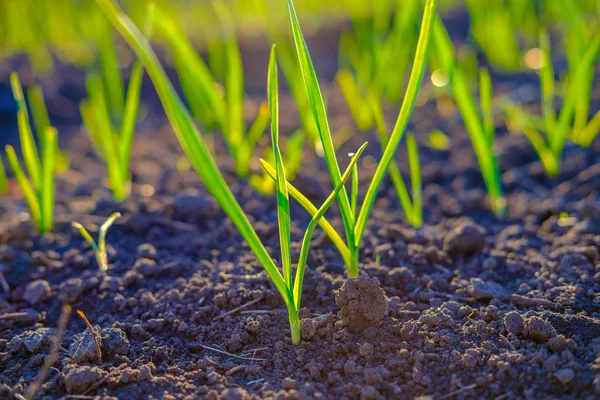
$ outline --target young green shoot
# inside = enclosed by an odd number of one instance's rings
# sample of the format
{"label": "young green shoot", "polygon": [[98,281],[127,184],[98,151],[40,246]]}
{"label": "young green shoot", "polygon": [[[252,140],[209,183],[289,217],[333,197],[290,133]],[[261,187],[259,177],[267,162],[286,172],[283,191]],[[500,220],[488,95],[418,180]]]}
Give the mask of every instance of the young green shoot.
{"label": "young green shoot", "polygon": [[[95,0],[105,15],[133,49],[144,65],[157,91],[168,118],[181,145],[207,189],[223,209],[255,255],[276,288],[283,298],[288,310],[293,343],[298,343],[300,339],[299,313],[304,270],[313,231],[323,215],[341,191],[364,147],[357,152],[334,191],[320,208],[315,210],[314,216],[306,231],[302,244],[299,266],[292,286],[288,285],[290,281],[291,271],[281,273],[233,194],[225,181],[203,139],[192,117],[177,94],[149,43],[129,17],[111,0]],[[273,87],[275,80],[270,79],[271,108],[276,109],[275,87]],[[273,55],[270,70],[273,77],[275,61]],[[279,177],[278,182],[286,182],[285,177]],[[285,207],[282,199],[281,207]],[[286,269],[288,264],[285,260]]]}
{"label": "young green shoot", "polygon": [[[109,67],[114,64],[114,49],[111,40],[103,39],[100,44],[100,60],[102,75],[94,71],[87,73],[86,84],[88,99],[83,101],[80,106],[82,118],[90,139],[99,157],[105,161],[108,173],[109,184],[113,197],[117,201],[122,201],[130,194],[131,188],[131,151],[140,102],[140,95],[143,76],[143,66],[138,60],[132,68],[126,95],[123,91],[122,80],[118,67],[115,72]],[[146,34],[150,36],[152,28],[151,23],[147,21]],[[120,106],[122,99],[124,106]],[[107,30],[110,34],[110,25]]]}
{"label": "young green shoot", "polygon": [[539,75],[542,99],[543,124],[536,123],[536,116],[529,113],[517,105],[511,104],[505,107],[526,136],[537,153],[548,177],[554,178],[559,174],[562,155],[566,141],[571,137],[575,142],[588,147],[593,141],[600,131],[600,112],[596,113],[592,119],[580,129],[574,120],[580,99],[589,89],[590,82],[588,78],[590,73],[595,67],[595,61],[600,51],[600,36],[596,36],[589,44],[579,62],[570,73],[571,80],[566,87],[564,99],[557,115],[555,101],[556,94],[555,81],[550,50],[550,34],[543,28],[540,32],[540,49],[543,56]]}
{"label": "young green shoot", "polygon": [[492,109],[492,87],[489,73],[484,69],[480,69],[480,93],[482,114],[479,111],[475,99],[470,90],[466,75],[458,63],[452,42],[439,16],[435,22],[433,32],[433,39],[437,57],[442,67],[449,75],[454,98],[472,143],[488,192],[492,209],[498,218],[502,218],[505,214],[506,202],[503,196],[499,167],[493,150],[494,134],[494,125]]}
{"label": "young green shoot", "polygon": [[54,185],[55,163],[57,144],[57,130],[49,125],[42,131],[36,133],[40,141],[41,153],[41,158],[38,152],[32,132],[25,100],[21,84],[17,74],[13,72],[10,77],[13,95],[17,104],[17,114],[21,148],[25,169],[22,168],[14,148],[8,144],[5,148],[8,161],[14,177],[22,192],[31,214],[33,222],[40,233],[51,232],[53,224],[55,189]]}
{"label": "young green shoot", "polygon": [[[27,89],[27,97],[31,108],[32,116],[36,132],[44,132],[49,127],[51,127],[50,119],[44,99],[43,91],[40,85],[34,84]],[[60,148],[56,148],[56,169],[58,174],[68,171],[70,161],[69,157],[60,150]],[[40,142],[43,138],[39,138]]]}
{"label": "young green shoot", "polygon": [[4,163],[1,156],[0,157],[0,194],[4,194],[8,193],[9,189],[9,184],[8,179],[4,165]]}
{"label": "young green shoot", "polygon": [[250,163],[256,147],[268,125],[269,116],[267,105],[260,106],[253,123],[247,130],[243,112],[244,92],[244,75],[241,55],[230,11],[222,0],[213,2],[215,16],[221,27],[223,38],[222,44],[214,44],[209,47],[209,57],[225,57],[225,65],[224,82],[219,82],[209,67],[195,49],[184,33],[166,13],[158,9],[155,17],[156,27],[164,36],[174,56],[175,64],[185,97],[188,102],[193,116],[207,128],[219,127],[233,161],[236,174],[242,178],[247,178],[251,172]]}
{"label": "young green shoot", "polygon": [[[410,116],[414,107],[425,69],[436,6],[436,0],[426,0],[416,51],[404,99],[394,128],[385,146],[383,154],[368,188],[360,209],[357,204],[357,184],[355,180],[353,193],[349,197],[345,187],[341,189],[337,201],[340,207],[344,225],[345,241],[332,229],[324,229],[346,262],[349,277],[357,277],[359,270],[359,250],[367,222],[380,186],[393,160],[395,153],[406,130]],[[315,70],[296,14],[292,0],[288,0],[288,5],[298,60],[302,73],[305,88],[317,126],[321,143],[333,186],[337,188],[342,178],[335,152],[330,130],[325,106]],[[313,215],[316,208],[296,190],[288,192],[308,211]]]}
{"label": "young green shoot", "polygon": [[120,213],[116,212],[109,216],[99,229],[98,240],[96,243],[84,226],[77,222],[72,222],[72,226],[77,229],[88,244],[92,247],[98,266],[101,271],[107,271],[108,267],[108,259],[106,251],[106,235],[109,228],[114,224],[117,219],[121,217]]}

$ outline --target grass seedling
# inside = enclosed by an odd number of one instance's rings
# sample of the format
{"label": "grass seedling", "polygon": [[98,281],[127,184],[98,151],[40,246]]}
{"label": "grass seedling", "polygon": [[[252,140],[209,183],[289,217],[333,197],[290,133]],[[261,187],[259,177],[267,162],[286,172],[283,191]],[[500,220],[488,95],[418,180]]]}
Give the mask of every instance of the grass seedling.
{"label": "grass seedling", "polygon": [[[128,16],[116,6],[113,0],[95,0],[108,19],[130,45],[143,63],[157,91],[168,118],[181,145],[204,184],[246,241],[286,304],[288,312],[293,343],[298,343],[300,339],[298,316],[303,275],[299,268],[292,286],[291,279],[291,264],[288,268],[288,261],[282,261],[284,271],[282,275],[236,199],[218,168],[192,117],[177,94],[149,43]],[[320,209],[316,210],[309,226],[304,237],[300,260],[306,259],[314,225],[318,224],[322,226],[325,220],[321,218],[327,208],[334,200],[337,192],[342,193],[343,184],[350,174],[364,146],[362,147],[352,159],[350,165],[334,191]],[[273,54],[270,64],[270,109],[277,110],[275,70],[275,58]],[[277,116],[274,112],[272,124],[275,130],[274,136],[277,140]],[[283,192],[281,183],[286,181],[284,176],[278,176],[279,192]],[[278,211],[284,209],[286,201],[282,198],[278,203]],[[281,211],[282,217],[285,222],[286,215]],[[280,170],[284,168],[280,162]],[[285,232],[279,232],[283,236]]]}
{"label": "grass seedling", "polygon": [[99,229],[98,238],[98,242],[96,243],[84,226],[77,222],[72,222],[72,226],[77,229],[88,244],[92,247],[98,266],[101,271],[107,271],[108,267],[108,260],[106,250],[106,235],[108,230],[121,215],[119,212],[112,214],[101,226]]}
{"label": "grass seedling", "polygon": [[[44,132],[49,127],[51,127],[51,123],[45,102],[42,87],[36,84],[32,84],[27,91],[27,96],[32,113],[32,116],[36,132]],[[58,174],[66,172],[69,167],[70,160],[68,156],[66,155],[57,146],[56,153],[56,170]]]}
{"label": "grass seedling", "polygon": [[[426,0],[415,57],[406,92],[395,126],[387,142],[382,156],[359,210],[358,203],[358,183],[356,169],[352,181],[352,190],[349,196],[344,186],[337,199],[340,207],[345,233],[344,241],[331,225],[321,226],[338,249],[347,265],[348,277],[357,277],[359,272],[358,263],[359,249],[364,234],[367,221],[375,201],[378,190],[392,162],[395,153],[406,130],[410,116],[414,107],[425,69],[436,6],[436,0]],[[293,2],[289,0],[288,3],[293,35],[299,63],[301,67],[305,88],[318,129],[321,143],[333,185],[336,189],[341,182],[342,175],[339,168],[330,132],[327,114],[315,70],[295,12]],[[290,193],[312,216],[318,211],[305,196],[288,183],[287,187]],[[276,170],[264,163],[264,168],[272,177],[277,178]]]}
{"label": "grass seedling", "polygon": [[[94,71],[88,73],[86,79],[88,98],[81,103],[80,110],[83,121],[91,141],[99,157],[103,159],[107,166],[109,184],[113,197],[116,201],[123,201],[129,194],[131,190],[131,151],[140,102],[140,94],[144,71],[141,63],[137,60],[132,69],[126,95],[124,91],[122,79],[116,58],[110,25],[106,28],[109,40],[104,38],[99,42],[101,74]],[[151,34],[151,24],[146,27],[146,34]],[[120,125],[120,129],[114,128]]]}
{"label": "grass seedling", "polygon": [[8,193],[9,189],[9,184],[8,179],[2,158],[0,155],[0,194],[4,194]]}
{"label": "grass seedling", "polygon": [[493,151],[493,146],[495,133],[492,109],[492,87],[490,75],[485,69],[480,69],[480,105],[482,112],[479,112],[475,99],[471,92],[466,75],[458,63],[452,42],[439,16],[435,22],[433,30],[433,40],[437,58],[443,69],[448,74],[454,98],[472,143],[488,192],[492,209],[498,218],[503,218],[505,211],[506,203],[502,193],[502,187],[498,163]]}
{"label": "grass seedling", "polygon": [[213,44],[209,49],[209,59],[221,58],[225,60],[224,80],[223,85],[216,79],[214,74],[196,51],[186,36],[172,19],[164,12],[157,10],[155,19],[157,28],[165,37],[173,52],[175,63],[183,90],[193,116],[208,129],[215,127],[220,129],[234,164],[235,172],[239,177],[246,178],[250,175],[250,164],[255,148],[267,128],[269,115],[266,104],[260,107],[252,125],[247,130],[243,113],[244,91],[244,79],[241,54],[230,12],[224,2],[217,1],[213,3],[216,18],[221,24],[223,39],[220,45]]}
{"label": "grass seedling", "polygon": [[[543,29],[540,32],[540,49],[543,56],[539,75],[542,99],[543,124],[536,123],[536,117],[514,104],[510,104],[506,107],[510,116],[523,131],[537,153],[549,177],[556,177],[560,171],[560,163],[565,143],[570,136],[576,141],[584,145],[590,145],[600,130],[600,111],[585,125],[577,131],[574,120],[580,96],[584,96],[589,90],[590,82],[588,78],[595,68],[595,61],[600,51],[600,36],[596,36],[590,43],[583,56],[570,74],[571,80],[567,86],[560,110],[557,115],[555,105],[556,87],[550,51],[550,37],[547,31]],[[541,130],[545,131],[545,135],[542,134]]]}
{"label": "grass seedling", "polygon": [[13,147],[9,145],[5,147],[7,158],[14,177],[19,185],[30,210],[32,218],[36,227],[41,234],[51,231],[53,224],[55,186],[54,188],[55,159],[57,147],[57,130],[49,125],[42,131],[36,133],[40,141],[41,153],[40,158],[32,132],[22,87],[17,74],[13,72],[10,76],[11,85],[14,97],[17,104],[17,112],[21,149],[27,174],[23,169]]}

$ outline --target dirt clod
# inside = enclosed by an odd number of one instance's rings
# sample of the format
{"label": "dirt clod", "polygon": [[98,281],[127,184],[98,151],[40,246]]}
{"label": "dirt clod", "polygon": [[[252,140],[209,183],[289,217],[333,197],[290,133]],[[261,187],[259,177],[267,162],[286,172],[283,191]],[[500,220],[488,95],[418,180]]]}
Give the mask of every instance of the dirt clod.
{"label": "dirt clod", "polygon": [[381,287],[377,278],[370,278],[364,274],[359,277],[345,281],[342,287],[336,292],[335,296],[336,304],[340,307],[341,313],[341,319],[346,327],[352,331],[361,331],[371,327],[376,327],[380,326],[387,314],[387,299],[385,293]]}
{"label": "dirt clod", "polygon": [[481,250],[485,246],[486,240],[486,233],[484,228],[469,219],[462,222],[452,231],[445,237],[443,244],[443,248],[447,253],[462,254],[472,254]]}
{"label": "dirt clod", "polygon": [[570,382],[575,378],[575,372],[573,369],[569,368],[565,368],[557,371],[556,371],[554,375],[559,382],[564,385],[566,385]]}
{"label": "dirt clod", "polygon": [[542,343],[546,342],[556,335],[556,332],[550,323],[537,316],[533,316],[525,320],[525,336],[537,342]]}
{"label": "dirt clod", "polygon": [[83,280],[79,278],[71,278],[61,284],[59,288],[59,297],[62,302],[66,304],[72,304],[76,302],[79,298],[83,292],[84,286]]}
{"label": "dirt clod", "polygon": [[80,366],[70,369],[65,378],[65,385],[68,393],[75,394],[82,393],[92,385],[103,377],[106,373],[98,367]]}
{"label": "dirt clod", "polygon": [[50,286],[48,282],[44,280],[35,280],[27,285],[24,292],[23,297],[26,301],[32,305],[42,302],[50,298],[52,292]]}
{"label": "dirt clod", "polygon": [[518,312],[512,311],[507,313],[504,320],[504,324],[507,331],[515,335],[521,335],[524,330],[524,321],[521,315]]}

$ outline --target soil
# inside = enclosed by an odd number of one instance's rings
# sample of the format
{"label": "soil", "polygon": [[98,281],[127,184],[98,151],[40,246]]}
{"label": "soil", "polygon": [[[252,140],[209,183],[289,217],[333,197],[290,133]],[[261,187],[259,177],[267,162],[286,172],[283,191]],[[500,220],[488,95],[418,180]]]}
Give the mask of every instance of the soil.
{"label": "soil", "polygon": [[[54,234],[36,235],[16,186],[0,202],[0,265],[8,287],[0,294],[0,398],[20,398],[40,372],[55,336],[63,334],[57,360],[40,389],[37,398],[168,399],[417,399],[600,399],[600,141],[588,149],[567,145],[560,177],[549,181],[525,137],[499,132],[497,145],[508,206],[507,218],[497,221],[486,203],[484,186],[468,137],[458,115],[442,116],[433,100],[416,108],[410,125],[419,142],[424,189],[424,226],[416,230],[406,223],[390,182],[383,185],[366,231],[361,258],[361,278],[346,280],[342,259],[321,231],[315,233],[303,290],[302,344],[291,345],[286,308],[252,253],[193,172],[177,170],[177,159],[183,154],[162,113],[148,113],[136,137],[132,164],[134,183],[132,195],[124,203],[114,203],[104,185],[105,174],[84,133],[69,125],[62,148],[72,155],[71,170],[57,180],[57,221]],[[246,183],[235,178],[225,157],[221,163],[231,187],[271,254],[278,255],[275,197],[259,195]],[[94,228],[115,210],[124,215],[108,233],[110,269],[99,272],[90,248],[70,225],[72,219]],[[331,190],[324,162],[308,150],[296,185],[317,203]],[[374,170],[373,158],[380,153],[372,134],[356,133],[338,150],[340,155],[355,149],[368,138],[371,142],[360,168],[363,191]],[[327,85],[333,131],[352,123],[338,90]],[[301,208],[292,205],[292,234],[296,253],[308,219]],[[441,127],[453,141],[446,152],[426,147],[428,131]],[[288,133],[298,124],[288,95],[282,103],[282,128]],[[59,318],[67,304],[73,309],[63,330]],[[74,310],[82,310],[93,326],[93,334]],[[407,168],[402,147],[397,156],[404,173]],[[525,76],[518,85],[531,86],[536,77]],[[342,222],[334,210],[330,220],[339,228]]]}

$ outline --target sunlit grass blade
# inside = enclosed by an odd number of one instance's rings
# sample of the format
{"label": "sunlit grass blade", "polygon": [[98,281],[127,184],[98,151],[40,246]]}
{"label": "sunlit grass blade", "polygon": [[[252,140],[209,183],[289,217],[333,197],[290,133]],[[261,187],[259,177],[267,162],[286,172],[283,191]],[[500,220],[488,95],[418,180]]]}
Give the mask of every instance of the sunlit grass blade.
{"label": "sunlit grass blade", "polygon": [[155,13],[154,19],[156,27],[160,34],[164,35],[176,57],[178,64],[184,67],[184,71],[179,73],[180,79],[185,76],[185,81],[182,81],[183,90],[188,100],[197,96],[202,96],[196,100],[198,105],[203,104],[213,113],[217,122],[220,126],[224,125],[226,119],[225,104],[221,93],[208,67],[199,55],[180,29],[173,20],[158,8]]}
{"label": "sunlit grass blade", "polygon": [[416,227],[420,227],[422,224],[422,186],[420,164],[418,150],[415,138],[412,134],[408,134],[406,140],[411,179],[412,201],[412,219],[411,224]]}
{"label": "sunlit grass blade", "polygon": [[132,70],[129,81],[126,98],[123,119],[120,134],[118,147],[122,174],[127,176],[122,176],[123,179],[130,181],[130,169],[131,151],[138,113],[139,108],[141,87],[143,78],[143,66],[138,60]]}
{"label": "sunlit grass blade", "polygon": [[25,200],[30,210],[31,215],[34,222],[37,227],[41,227],[42,217],[42,212],[39,200],[37,196],[36,192],[30,183],[22,169],[17,156],[13,147],[8,144],[5,148],[8,162],[14,177],[21,190]]}
{"label": "sunlit grass blade", "polygon": [[366,141],[353,155],[344,173],[341,177],[341,181],[334,189],[318,210],[314,213],[305,232],[301,247],[296,275],[293,288],[294,303],[299,307],[301,303],[301,295],[310,244],[314,230],[319,222],[341,191],[345,183],[355,169],[357,162],[367,145]]}
{"label": "sunlit grass blade", "polygon": [[373,125],[373,118],[368,108],[362,98],[358,85],[353,76],[349,71],[342,69],[336,75],[336,81],[341,90],[350,111],[358,128],[362,130],[369,130]]}
{"label": "sunlit grass blade", "polygon": [[225,181],[203,140],[189,113],[176,93],[158,59],[148,42],[135,25],[115,4],[112,0],[95,0],[105,15],[133,49],[144,65],[156,89],[163,106],[176,135],[197,172],[209,191],[224,210],[254,253],[274,285],[287,303],[291,303],[292,299],[291,292],[287,287],[283,278]]}
{"label": "sunlit grass blade", "polygon": [[600,111],[598,111],[584,128],[580,131],[579,135],[579,143],[584,146],[587,147],[591,146],[593,142],[600,132]]}
{"label": "sunlit grass blade", "polygon": [[113,122],[117,123],[121,121],[125,102],[125,93],[123,80],[120,70],[112,32],[108,24],[103,21],[98,25],[99,29],[97,40],[99,55],[99,60],[103,78],[104,90],[106,90],[106,103],[109,111],[108,115],[114,118]]}
{"label": "sunlit grass blade", "polygon": [[9,188],[9,183],[4,164],[2,157],[0,155],[0,194],[4,194],[8,192]]}
{"label": "sunlit grass blade", "polygon": [[426,67],[434,18],[435,18],[436,0],[427,0],[425,3],[417,47],[406,91],[398,117],[388,143],[369,186],[355,226],[355,246],[359,248],[369,215],[374,203],[379,188],[393,160],[396,151],[405,132],[416,101]]}
{"label": "sunlit grass blade", "polygon": [[32,132],[26,105],[21,84],[17,74],[14,71],[10,76],[10,80],[14,98],[17,103],[17,109],[18,125],[20,136],[21,150],[23,155],[24,163],[35,189],[39,190],[41,186],[41,164],[34,138]]}
{"label": "sunlit grass blade", "polygon": [[[350,265],[350,252],[344,241],[333,226],[329,223],[327,219],[323,218],[319,220],[319,225],[329,238],[340,253],[346,265]],[[288,182],[287,187],[290,196],[293,198],[312,216],[316,214],[318,210],[309,199],[305,196],[296,188],[292,184]],[[276,170],[264,160],[261,159],[261,165],[263,169],[274,182],[276,179]]]}
{"label": "sunlit grass blade", "polygon": [[[27,96],[31,108],[35,129],[40,139],[45,136],[43,133],[51,124],[46,105],[44,99],[44,95],[41,86],[34,84],[29,87],[27,91]],[[59,173],[64,172],[68,169],[70,161],[68,157],[57,146],[56,151],[56,169]],[[44,147],[44,143],[40,141],[41,147]]]}
{"label": "sunlit grass blade", "polygon": [[42,148],[42,173],[40,194],[41,216],[41,232],[49,232],[52,230],[55,201],[54,200],[55,194],[54,179],[55,167],[56,151],[58,147],[57,136],[57,132],[55,128],[48,126],[42,134],[44,137]]}
{"label": "sunlit grass blade", "polygon": [[72,222],[71,225],[78,230],[84,239],[90,246],[94,253],[98,266],[101,271],[108,271],[108,259],[106,249],[106,236],[108,230],[121,215],[121,214],[117,212],[110,215],[107,219],[101,226],[98,233],[98,242],[96,243],[85,227],[77,222]]}
{"label": "sunlit grass blade", "polygon": [[499,218],[505,214],[505,203],[502,192],[499,167],[493,151],[493,144],[489,142],[484,123],[469,87],[467,78],[457,63],[454,46],[439,16],[435,22],[433,32],[436,54],[444,70],[449,73],[453,95],[474,149],[489,196],[492,209]]}
{"label": "sunlit grass blade", "polygon": [[[299,23],[292,0],[288,0],[288,5],[292,26],[292,30],[298,59],[302,73],[304,83],[316,124],[325,158],[334,188],[341,182],[341,175],[332,140],[325,106],[315,70],[305,41],[301,31]],[[354,245],[354,233],[353,231],[354,221],[348,196],[345,187],[342,188],[338,197],[338,202],[340,207],[348,241]]]}
{"label": "sunlit grass blade", "polygon": [[99,157],[103,159],[106,159],[103,142],[102,140],[102,136],[99,130],[94,108],[89,100],[83,100],[80,104],[80,114],[81,114],[84,126],[94,150]]}
{"label": "sunlit grass blade", "polygon": [[116,143],[116,134],[110,121],[109,111],[102,84],[100,77],[96,73],[90,72],[87,77],[86,82],[91,104],[93,108],[98,131],[101,138],[101,142],[108,172],[109,183],[111,191],[115,200],[121,201],[127,196],[123,184],[124,177],[122,175],[119,149]]}
{"label": "sunlit grass blade", "polygon": [[493,146],[495,134],[494,113],[492,99],[493,101],[492,82],[488,69],[484,67],[480,69],[480,104],[484,129],[488,142],[488,146]]}
{"label": "sunlit grass blade", "polygon": [[279,134],[278,130],[279,124],[278,78],[275,46],[271,48],[268,71],[268,81],[267,85],[268,93],[268,100],[271,122],[272,145],[276,171],[277,211],[281,253],[281,260],[284,280],[289,288],[292,284],[290,244],[290,208],[286,177],[281,152],[279,146]]}
{"label": "sunlit grass blade", "polygon": [[555,88],[554,73],[552,63],[552,59],[550,51],[551,47],[549,34],[547,30],[541,29],[539,37],[541,54],[543,59],[541,65],[539,75],[542,99],[542,110],[545,122],[545,129],[548,135],[547,139],[553,148],[553,143],[556,139],[554,135],[556,127],[556,115],[554,97],[555,99]]}

